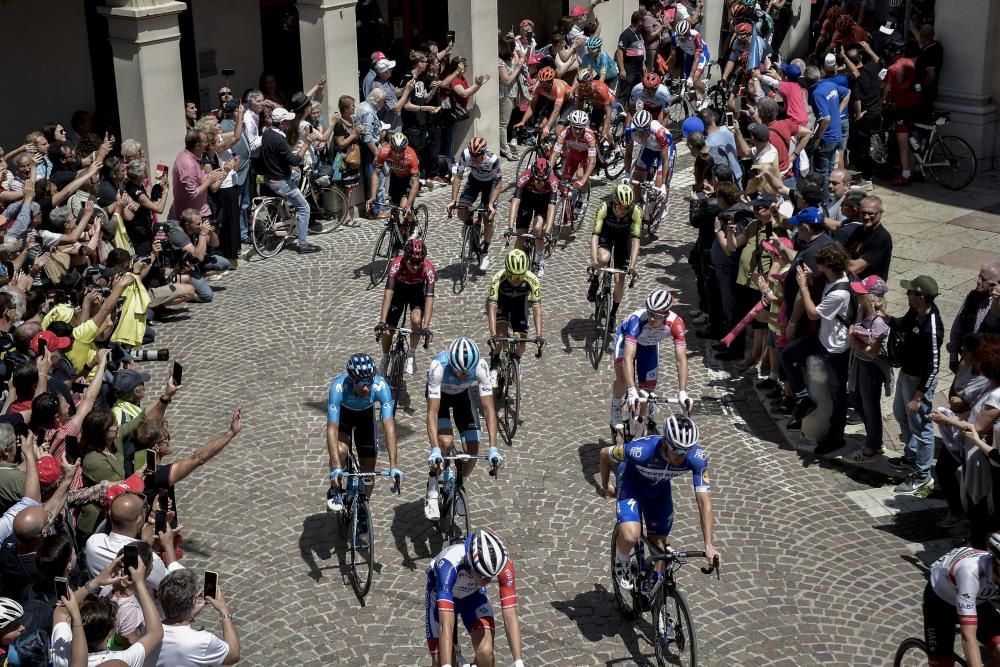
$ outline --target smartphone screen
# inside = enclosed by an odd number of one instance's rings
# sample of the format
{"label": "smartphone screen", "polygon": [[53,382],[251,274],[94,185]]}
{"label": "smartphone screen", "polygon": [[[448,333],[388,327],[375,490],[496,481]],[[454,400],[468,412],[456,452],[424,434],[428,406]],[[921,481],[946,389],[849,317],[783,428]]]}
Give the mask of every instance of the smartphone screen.
{"label": "smartphone screen", "polygon": [[161,178],[168,173],[168,169],[167,165],[161,163],[156,166],[156,173],[157,179]]}
{"label": "smartphone screen", "polygon": [[68,590],[67,579],[64,577],[55,577],[54,580],[55,589],[58,597],[61,598],[68,596]]}
{"label": "smartphone screen", "polygon": [[41,357],[45,355],[47,348],[47,340],[44,338],[39,338],[37,345],[38,351],[38,357]]}
{"label": "smartphone screen", "polygon": [[174,361],[172,370],[173,384],[177,386],[181,385],[182,381],[183,373],[183,369],[182,365],[178,361]]}
{"label": "smartphone screen", "polygon": [[218,573],[206,570],[205,574],[204,585],[204,596],[214,598],[217,596]]}
{"label": "smartphone screen", "polygon": [[158,535],[166,531],[167,525],[167,514],[166,510],[157,510],[155,513],[155,520],[154,533]]}
{"label": "smartphone screen", "polygon": [[123,565],[126,575],[130,575],[131,569],[138,568],[138,550],[136,545],[132,544],[124,547]]}
{"label": "smartphone screen", "polygon": [[159,489],[158,492],[158,508],[166,512],[169,508],[169,497],[167,489]]}
{"label": "smartphone screen", "polygon": [[726,112],[726,124],[727,126],[732,125],[733,121],[733,113],[731,112]]}
{"label": "smartphone screen", "polygon": [[447,42],[452,45],[455,41],[456,33],[456,31],[450,30],[448,31],[447,32]]}

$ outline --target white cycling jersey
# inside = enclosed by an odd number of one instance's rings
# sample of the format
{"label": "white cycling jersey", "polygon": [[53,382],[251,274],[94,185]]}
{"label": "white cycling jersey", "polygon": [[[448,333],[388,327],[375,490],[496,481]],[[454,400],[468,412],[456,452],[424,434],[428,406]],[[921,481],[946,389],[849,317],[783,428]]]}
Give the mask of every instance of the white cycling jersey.
{"label": "white cycling jersey", "polygon": [[454,175],[463,176],[466,170],[468,170],[472,179],[485,182],[491,182],[501,178],[501,162],[499,156],[489,151],[486,152],[481,161],[477,164],[472,162],[470,152],[467,147],[461,154],[452,171]]}
{"label": "white cycling jersey", "polygon": [[931,564],[930,581],[932,589],[942,600],[956,606],[960,625],[977,624],[977,605],[987,601],[1000,601],[1000,589],[992,576],[992,556],[989,552],[967,547],[960,547],[949,552]]}

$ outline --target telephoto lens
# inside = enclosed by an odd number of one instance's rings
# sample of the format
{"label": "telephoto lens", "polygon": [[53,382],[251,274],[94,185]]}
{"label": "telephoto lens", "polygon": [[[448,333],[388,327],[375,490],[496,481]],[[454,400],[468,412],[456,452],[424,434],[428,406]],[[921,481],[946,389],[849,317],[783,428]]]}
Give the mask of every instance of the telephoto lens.
{"label": "telephoto lens", "polygon": [[169,360],[169,349],[143,349],[137,348],[130,351],[130,354],[134,361],[165,361]]}

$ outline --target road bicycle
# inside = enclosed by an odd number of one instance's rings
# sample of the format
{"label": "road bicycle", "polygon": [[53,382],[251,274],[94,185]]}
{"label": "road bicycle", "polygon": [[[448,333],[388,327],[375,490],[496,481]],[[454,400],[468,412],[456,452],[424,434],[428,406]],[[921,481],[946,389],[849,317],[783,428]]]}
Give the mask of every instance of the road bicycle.
{"label": "road bicycle", "polygon": [[572,178],[560,178],[560,194],[555,212],[552,236],[556,240],[560,239],[564,228],[575,230],[579,229],[589,206],[590,190],[589,186],[585,191],[574,187]]}
{"label": "road bicycle", "polygon": [[[552,148],[556,142],[556,129],[552,129],[545,139],[540,139],[540,129],[537,127],[521,128],[518,133],[518,142],[524,149],[518,160],[517,171],[510,184],[515,184],[518,176],[531,167],[538,157],[550,158]],[[562,162],[562,155],[556,162],[560,167]],[[552,165],[554,172],[557,165]]]}
{"label": "road bicycle", "polygon": [[[939,129],[943,128],[950,120],[950,112],[932,112],[932,124],[918,122],[912,123],[913,127],[923,132],[912,132],[910,139],[914,163],[924,177],[929,176],[942,187],[953,190],[961,190],[970,184],[977,174],[977,159],[974,149],[964,140],[955,136],[938,134]],[[869,150],[870,157],[877,166],[888,167],[896,150],[895,128],[891,124],[872,135]]]}
{"label": "road bicycle", "polygon": [[616,104],[610,113],[614,114],[609,127],[610,140],[604,140],[600,133],[600,128],[594,130],[598,138],[597,163],[595,167],[595,173],[599,170],[603,170],[606,178],[610,180],[614,180],[621,176],[624,170],[624,147],[625,117],[624,111],[617,110]]}
{"label": "road bicycle", "polygon": [[[339,525],[341,537],[346,540],[349,554],[349,578],[353,589],[362,603],[370,589],[375,560],[374,532],[373,523],[368,497],[365,492],[365,486],[373,483],[376,477],[391,477],[389,471],[361,472],[352,452],[348,453],[345,476],[347,480],[343,503],[343,509],[339,514]],[[394,479],[392,491],[399,494],[399,479]]]}
{"label": "road bicycle", "polygon": [[[590,268],[588,273],[600,272],[601,276],[592,317],[595,329],[595,336],[592,353],[594,366],[597,370],[606,350],[609,349],[613,340],[616,327],[615,319],[610,314],[613,303],[614,275],[629,273],[631,271],[608,267],[601,267],[597,269]],[[636,272],[632,271],[632,277],[628,284],[629,288],[633,287],[638,276]]]}
{"label": "road bicycle", "polygon": [[628,183],[639,187],[639,195],[637,204],[643,212],[642,223],[642,236],[646,239],[651,239],[667,216],[669,196],[669,183],[667,183],[667,195],[662,195],[655,185],[654,179],[649,179],[644,182],[629,178]]}
{"label": "road bicycle", "polygon": [[[620,525],[616,522],[611,541],[611,577],[617,605],[623,617],[629,620],[640,618],[645,611],[651,611],[655,654],[658,665],[697,665],[697,645],[695,628],[687,602],[677,585],[675,574],[691,558],[703,558],[707,555],[703,551],[680,551],[668,546],[666,550],[661,550],[646,538],[644,528],[631,555],[629,566],[634,574],[635,585],[632,591],[622,589],[615,574],[616,546]],[[706,576],[714,571],[719,578],[719,562],[717,558],[712,566],[699,568]],[[661,562],[665,564],[662,574],[656,571],[655,566]]]}
{"label": "road bicycle", "polygon": [[[892,663],[893,667],[925,667],[929,661],[926,643],[922,638],[911,637],[903,640],[897,649]],[[954,664],[960,667],[967,667],[968,662],[957,653],[953,655]]]}
{"label": "road bicycle", "polygon": [[405,234],[399,217],[405,209],[389,204],[390,216],[386,220],[385,225],[375,244],[369,269],[371,285],[376,286],[386,278],[390,262],[403,251],[407,238],[424,238],[429,224],[429,212],[426,206],[421,203],[413,207],[413,218],[406,224],[410,225],[409,234]]}
{"label": "road bicycle", "polygon": [[544,344],[543,338],[503,337],[496,336],[490,339],[491,343],[503,343],[500,365],[496,370],[496,385],[494,389],[494,403],[496,407],[501,433],[508,446],[512,446],[519,422],[519,411],[521,400],[521,379],[520,356],[516,351],[515,346],[522,343],[532,343],[537,346],[536,359],[541,357]]}
{"label": "road bicycle", "polygon": [[[687,118],[698,112],[703,104],[697,98],[697,92],[693,87],[689,88],[687,83],[690,78],[682,76],[672,80],[668,85],[671,96],[671,101],[668,107],[667,114],[670,122],[680,125]],[[711,76],[715,63],[709,63],[698,81],[706,82]],[[707,92],[706,99],[711,99]]]}
{"label": "road bicycle", "polygon": [[[298,223],[294,208],[282,197],[278,195],[265,184],[263,177],[258,175],[257,180],[260,195],[253,198],[251,205],[252,211],[249,218],[251,242],[257,254],[264,258],[274,257],[282,250],[287,240],[297,235]],[[351,208],[347,196],[337,188],[324,188],[321,195],[317,195],[312,184],[311,170],[307,168],[302,171],[300,191],[310,204],[311,214],[310,232],[314,234],[328,233],[351,218]]]}
{"label": "road bicycle", "polygon": [[[535,241],[540,238],[529,232],[516,232],[508,228],[504,233],[505,242],[505,250],[510,244],[511,238],[515,237],[520,238],[523,242],[523,251],[528,258],[528,266],[531,271],[536,272],[536,266],[539,262],[535,245]],[[551,256],[551,246],[554,242],[554,232],[545,237],[545,244],[543,253],[546,258]]]}
{"label": "road bicycle", "polygon": [[[656,405],[663,404],[678,404],[677,398],[662,397],[654,393],[639,389],[639,403],[648,405],[646,416],[641,415],[641,410],[634,413],[630,412],[629,417],[623,420],[623,429],[612,429],[612,444],[617,444],[617,440],[620,436],[622,443],[628,443],[635,439],[651,435],[659,435],[659,429],[654,419],[656,412]],[[629,409],[623,405],[622,410]],[[685,413],[689,412],[685,409]]]}
{"label": "road bicycle", "polygon": [[[459,260],[460,264],[459,280],[455,285],[453,289],[456,294],[461,293],[470,278],[473,268],[478,266],[484,255],[482,247],[484,241],[483,230],[489,213],[485,206],[481,205],[470,211],[471,221],[463,225],[462,240]],[[451,218],[452,215],[450,211],[447,217]]]}
{"label": "road bicycle", "polygon": [[[499,467],[496,461],[490,461],[489,455],[473,455],[465,453],[443,456],[444,463],[439,466],[439,492],[438,499],[440,514],[437,523],[437,528],[444,542],[450,545],[462,542],[471,530],[471,523],[464,484],[464,463],[473,460],[489,461],[491,465],[489,475],[495,478]],[[450,473],[451,481],[447,481]]]}
{"label": "road bicycle", "polygon": [[[398,405],[401,389],[405,363],[410,351],[409,339],[411,334],[419,334],[423,339],[423,348],[427,350],[433,334],[430,330],[416,330],[404,327],[394,328],[387,326],[381,330],[376,326],[376,341],[380,340],[382,335],[388,334],[393,336],[389,354],[389,359],[384,374],[389,382],[393,399]],[[409,307],[404,308],[399,322],[407,322],[409,315]]]}

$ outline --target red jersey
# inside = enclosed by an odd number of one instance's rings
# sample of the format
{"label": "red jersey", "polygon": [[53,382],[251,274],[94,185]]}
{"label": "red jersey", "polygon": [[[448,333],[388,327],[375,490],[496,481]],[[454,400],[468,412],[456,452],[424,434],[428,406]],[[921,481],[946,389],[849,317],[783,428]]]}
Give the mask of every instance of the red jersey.
{"label": "red jersey", "polygon": [[385,290],[424,284],[424,297],[433,297],[436,278],[436,272],[430,260],[424,259],[416,271],[412,271],[404,256],[397,256],[390,262]]}
{"label": "red jersey", "polygon": [[518,178],[514,195],[514,198],[521,199],[524,195],[542,197],[549,196],[549,203],[556,204],[559,191],[559,180],[551,171],[548,178],[539,189],[537,182],[533,177],[530,169],[526,169]]}
{"label": "red jersey", "polygon": [[563,104],[565,100],[573,97],[571,85],[559,79],[554,79],[549,90],[545,91],[540,83],[536,88],[534,94],[534,101],[538,100],[539,96],[543,96],[551,100],[558,105]]}
{"label": "red jersey", "polygon": [[886,82],[890,90],[890,98],[897,109],[907,109],[912,108],[920,104],[922,98],[917,78],[916,68],[912,60],[908,58],[900,58],[888,67]]}
{"label": "red jersey", "polygon": [[388,163],[391,175],[403,178],[409,178],[419,174],[419,161],[415,151],[412,147],[407,146],[404,151],[401,157],[392,152],[390,145],[387,143],[380,148],[375,160],[375,164],[377,168],[381,168],[384,164]]}
{"label": "red jersey", "polygon": [[590,94],[585,94],[580,87],[577,90],[577,97],[581,103],[585,103],[589,101],[592,109],[611,106],[614,102],[615,98],[609,87],[603,82],[594,80],[591,84]]}
{"label": "red jersey", "polygon": [[562,152],[565,146],[567,160],[574,156],[596,157],[597,143],[596,136],[594,132],[587,127],[582,136],[577,136],[572,127],[566,127],[559,135],[554,150],[554,154],[558,154]]}

